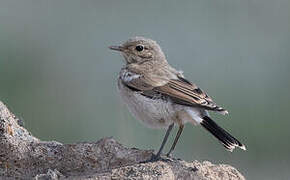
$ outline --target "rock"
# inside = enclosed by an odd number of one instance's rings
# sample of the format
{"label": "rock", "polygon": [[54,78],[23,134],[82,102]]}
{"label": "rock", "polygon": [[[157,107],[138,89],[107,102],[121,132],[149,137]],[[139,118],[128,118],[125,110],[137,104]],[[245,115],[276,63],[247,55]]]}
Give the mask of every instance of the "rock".
{"label": "rock", "polygon": [[104,138],[96,142],[85,142],[73,144],[63,144],[53,141],[42,141],[30,134],[25,128],[17,123],[21,121],[11,113],[4,104],[0,100],[0,179],[31,179],[33,178],[38,180],[47,179],[94,179],[98,180],[109,179],[176,179],[216,180],[218,179],[229,180],[241,180],[246,179],[236,169],[228,165],[215,165],[206,161],[201,163],[197,161],[190,162],[169,158],[156,162],[141,163],[151,158],[153,150],[140,150],[136,148],[127,148],[112,138]]}
{"label": "rock", "polygon": [[42,174],[36,175],[34,179],[37,180],[57,180],[61,178],[63,179],[65,178],[61,173],[56,170],[54,170],[48,169],[48,172],[46,174]]}

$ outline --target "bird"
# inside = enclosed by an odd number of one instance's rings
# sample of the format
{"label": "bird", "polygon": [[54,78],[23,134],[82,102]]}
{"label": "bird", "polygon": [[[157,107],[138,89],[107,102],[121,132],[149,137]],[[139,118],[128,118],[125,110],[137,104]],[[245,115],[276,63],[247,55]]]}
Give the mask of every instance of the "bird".
{"label": "bird", "polygon": [[138,119],[149,128],[160,129],[167,129],[160,147],[157,153],[152,155],[151,161],[156,161],[160,159],[164,147],[172,129],[175,125],[179,127],[172,145],[166,156],[169,157],[174,149],[182,133],[185,124],[188,123],[201,126],[213,135],[227,150],[232,152],[237,147],[246,150],[246,146],[218,125],[209,115],[209,111],[216,112],[224,115],[229,114],[227,110],[217,105],[208,94],[193,83],[184,77],[183,72],[177,70],[170,65],[167,60],[165,55],[157,42],[151,39],[138,36],[129,39],[120,45],[108,47],[112,50],[119,51],[124,58],[125,62],[118,75],[117,87],[122,100],[136,119]]}

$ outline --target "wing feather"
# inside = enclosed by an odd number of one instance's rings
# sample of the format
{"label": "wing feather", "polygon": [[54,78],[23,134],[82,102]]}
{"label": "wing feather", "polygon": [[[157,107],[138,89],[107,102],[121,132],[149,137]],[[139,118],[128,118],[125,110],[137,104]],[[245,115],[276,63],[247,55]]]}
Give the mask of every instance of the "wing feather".
{"label": "wing feather", "polygon": [[124,70],[123,72],[121,71],[120,77],[125,85],[138,91],[141,91],[143,95],[153,97],[155,92],[159,97],[160,94],[169,98],[175,103],[187,106],[198,107],[203,108],[207,110],[217,111],[223,114],[227,114],[226,110],[216,105],[216,104],[207,94],[194,84],[183,78],[179,76],[175,79],[168,79],[161,76],[147,75],[147,76],[143,74],[135,72]]}
{"label": "wing feather", "polygon": [[203,91],[194,84],[190,83],[187,82],[189,81],[184,81],[181,79],[177,79],[175,80],[171,80],[166,84],[164,86],[156,87],[155,86],[154,90],[160,93],[162,93],[172,98],[173,101],[179,104],[191,106],[195,106],[203,108],[209,110],[224,112],[226,113],[226,110],[216,105],[210,97]]}

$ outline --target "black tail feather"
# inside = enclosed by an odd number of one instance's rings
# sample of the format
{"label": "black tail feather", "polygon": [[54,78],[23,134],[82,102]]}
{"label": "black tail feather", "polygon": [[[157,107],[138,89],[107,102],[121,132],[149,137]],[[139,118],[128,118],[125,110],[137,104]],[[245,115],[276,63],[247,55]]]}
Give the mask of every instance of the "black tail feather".
{"label": "black tail feather", "polygon": [[227,150],[232,151],[236,147],[238,147],[244,150],[246,150],[245,146],[241,143],[235,138],[223,129],[216,124],[210,117],[206,116],[204,117],[203,118],[203,122],[202,120],[201,125],[217,138],[224,146]]}

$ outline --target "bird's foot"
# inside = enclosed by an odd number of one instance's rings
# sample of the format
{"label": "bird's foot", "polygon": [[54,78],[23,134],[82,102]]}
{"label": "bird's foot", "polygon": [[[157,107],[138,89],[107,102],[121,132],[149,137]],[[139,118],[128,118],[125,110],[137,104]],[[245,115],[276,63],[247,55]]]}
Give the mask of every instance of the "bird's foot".
{"label": "bird's foot", "polygon": [[174,157],[171,153],[167,153],[166,156],[168,158],[167,161],[174,160],[182,160],[179,158]]}
{"label": "bird's foot", "polygon": [[143,163],[154,162],[161,161],[165,161],[165,162],[169,160],[165,158],[162,158],[160,155],[156,154],[158,155],[152,154],[151,158],[145,161],[140,162]]}
{"label": "bird's foot", "polygon": [[172,158],[172,155],[169,153],[167,153],[166,156],[168,158]]}

